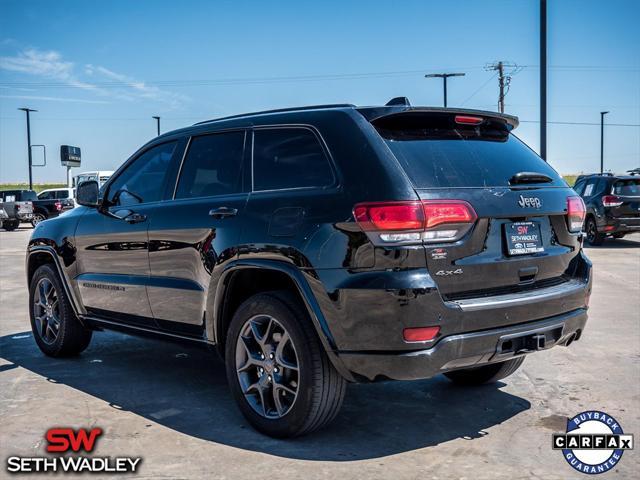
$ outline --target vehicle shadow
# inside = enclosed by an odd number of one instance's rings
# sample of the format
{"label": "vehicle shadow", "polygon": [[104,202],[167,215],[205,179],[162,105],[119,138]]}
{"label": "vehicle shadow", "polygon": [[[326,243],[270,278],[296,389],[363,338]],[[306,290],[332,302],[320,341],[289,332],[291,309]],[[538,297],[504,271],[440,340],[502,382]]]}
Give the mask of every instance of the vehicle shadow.
{"label": "vehicle shadow", "polygon": [[604,241],[602,245],[598,246],[592,246],[585,242],[584,248],[588,250],[592,249],[596,250],[601,249],[613,249],[632,248],[636,248],[640,247],[640,237],[634,234],[632,239],[623,238],[621,239],[614,239],[608,238]]}
{"label": "vehicle shadow", "polygon": [[215,355],[205,349],[126,336],[116,333],[101,332],[95,335],[91,346],[81,356],[70,359],[54,359],[46,357],[40,352],[29,331],[0,337],[0,356],[13,364],[0,370],[0,376],[17,367],[22,367],[44,377],[49,381],[67,385],[107,402],[115,409],[132,412],[160,425],[194,437],[235,447],[288,458],[312,460],[348,461],[381,457],[435,445],[459,438],[472,439],[487,435],[486,429],[509,419],[530,408],[529,401],[499,390],[504,384],[472,388],[457,387],[441,376],[423,381],[349,385],[342,412],[329,427],[312,435],[291,440],[275,440],[257,433],[245,421],[234,404],[227,387],[224,366]]}

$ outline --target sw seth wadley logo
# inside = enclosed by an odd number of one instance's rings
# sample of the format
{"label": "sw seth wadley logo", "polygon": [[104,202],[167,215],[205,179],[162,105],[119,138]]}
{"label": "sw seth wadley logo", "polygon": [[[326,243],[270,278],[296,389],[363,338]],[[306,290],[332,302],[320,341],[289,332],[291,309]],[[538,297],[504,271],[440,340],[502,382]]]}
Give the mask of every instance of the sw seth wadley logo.
{"label": "sw seth wadley logo", "polygon": [[47,442],[46,451],[50,454],[58,454],[62,456],[46,456],[30,457],[10,456],[7,460],[6,471],[12,474],[35,473],[55,473],[59,472],[70,473],[80,473],[84,472],[110,474],[136,473],[142,459],[141,457],[97,457],[78,454],[81,450],[91,454],[94,450],[98,439],[103,433],[102,428],[82,429],[75,430],[71,428],[50,428],[44,436]]}

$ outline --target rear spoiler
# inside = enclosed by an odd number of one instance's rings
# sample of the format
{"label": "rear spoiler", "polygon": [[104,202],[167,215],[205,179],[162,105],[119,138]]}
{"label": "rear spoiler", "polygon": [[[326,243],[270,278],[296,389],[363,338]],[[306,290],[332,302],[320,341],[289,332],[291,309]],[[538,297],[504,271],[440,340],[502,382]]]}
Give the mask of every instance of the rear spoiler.
{"label": "rear spoiler", "polygon": [[506,123],[511,131],[519,125],[519,119],[515,116],[495,112],[471,109],[448,108],[436,107],[414,107],[407,105],[392,104],[388,106],[374,107],[362,107],[355,109],[361,114],[371,123],[382,118],[408,112],[429,113],[478,116],[483,118],[499,120]]}

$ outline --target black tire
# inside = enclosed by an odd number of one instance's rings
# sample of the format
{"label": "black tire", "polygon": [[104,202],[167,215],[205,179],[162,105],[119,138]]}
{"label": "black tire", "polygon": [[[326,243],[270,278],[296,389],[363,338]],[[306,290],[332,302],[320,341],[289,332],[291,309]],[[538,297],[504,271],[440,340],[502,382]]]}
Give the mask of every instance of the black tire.
{"label": "black tire", "polygon": [[[341,407],[346,389],[346,381],[334,368],[327,356],[306,311],[295,296],[284,290],[255,295],[244,302],[236,311],[229,326],[225,348],[226,372],[232,394],[243,415],[256,430],[273,437],[284,438],[308,434],[323,427],[334,419]],[[285,413],[274,412],[279,418],[268,418],[265,405],[277,397],[276,386],[283,382],[286,367],[281,368],[281,375],[271,374],[267,382],[272,382],[270,393],[244,394],[240,375],[254,375],[256,385],[262,382],[264,373],[254,372],[253,361],[250,367],[240,373],[238,369],[238,355],[249,355],[249,349],[243,354],[237,345],[242,332],[248,332],[249,320],[263,317],[276,320],[274,329],[281,327],[289,336],[298,368],[295,379],[297,388],[295,396]],[[277,351],[274,370],[272,362],[268,372],[278,372]],[[276,338],[277,332],[262,337]],[[257,405],[263,408],[259,414]],[[279,338],[285,338],[283,333]]]}
{"label": "black tire", "polygon": [[34,212],[30,224],[35,228],[38,224],[47,219],[46,215],[40,212]]}
{"label": "black tire", "polygon": [[[56,271],[51,264],[45,264],[38,268],[31,279],[29,291],[29,308],[32,331],[37,345],[44,354],[54,357],[65,357],[77,355],[86,349],[91,341],[92,331],[84,327],[76,316]],[[52,299],[50,310],[46,309],[39,300],[41,299],[41,286],[46,289],[49,284],[54,289],[53,293],[45,294],[47,306]],[[47,311],[51,312],[50,316],[45,315]],[[57,302],[52,301],[57,297]],[[45,328],[46,323],[50,328]]]}
{"label": "black tire", "polygon": [[606,235],[597,231],[597,225],[594,218],[591,215],[587,220],[585,225],[586,235],[586,239],[589,244],[593,246],[598,246],[602,245],[605,239]]}
{"label": "black tire", "polygon": [[611,236],[616,239],[621,239],[625,237],[626,233],[615,233]]}
{"label": "black tire", "polygon": [[459,370],[448,372],[443,374],[454,383],[458,385],[471,386],[494,383],[512,374],[523,364],[525,356],[521,356],[513,359],[498,363],[490,364],[484,366]]}
{"label": "black tire", "polygon": [[16,230],[19,226],[20,222],[17,220],[6,220],[8,221],[3,221],[2,226],[6,231],[12,231]]}

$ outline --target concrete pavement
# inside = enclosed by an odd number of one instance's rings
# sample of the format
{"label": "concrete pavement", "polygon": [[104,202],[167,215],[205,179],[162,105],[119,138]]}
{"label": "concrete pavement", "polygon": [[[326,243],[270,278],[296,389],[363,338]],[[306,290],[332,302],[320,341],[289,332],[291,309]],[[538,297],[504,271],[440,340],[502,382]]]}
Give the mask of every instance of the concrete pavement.
{"label": "concrete pavement", "polygon": [[[44,431],[53,426],[98,427],[105,429],[95,454],[101,456],[143,456],[143,464],[134,478],[303,478],[308,479],[381,478],[575,478],[582,476],[569,467],[559,451],[551,450],[551,433],[564,431],[567,417],[588,409],[602,410],[614,416],[628,433],[640,433],[640,234],[605,243],[603,247],[587,249],[596,271],[589,322],[581,340],[568,347],[531,355],[517,373],[495,386],[472,388],[455,387],[442,377],[421,381],[349,386],[342,412],[330,427],[314,435],[287,441],[272,440],[255,432],[245,422],[229,396],[223,365],[206,350],[109,333],[96,333],[90,347],[79,358],[59,360],[42,356],[31,335],[27,310],[27,291],[24,270],[24,250],[31,228],[10,232],[0,231],[0,458],[3,478],[8,455],[39,456],[45,453]],[[640,467],[638,450],[626,452],[615,470],[607,477],[630,478]]]}

